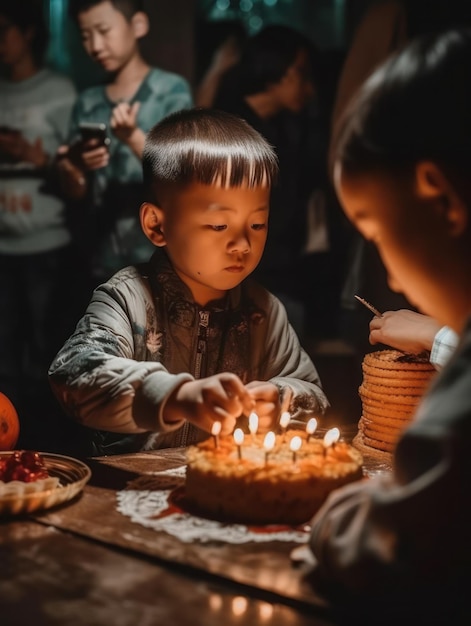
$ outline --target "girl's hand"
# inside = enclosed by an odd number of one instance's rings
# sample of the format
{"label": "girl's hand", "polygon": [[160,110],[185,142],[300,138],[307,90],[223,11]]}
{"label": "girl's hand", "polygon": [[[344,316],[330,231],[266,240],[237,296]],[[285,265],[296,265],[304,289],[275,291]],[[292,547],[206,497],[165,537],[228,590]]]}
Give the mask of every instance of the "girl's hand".
{"label": "girl's hand", "polygon": [[431,351],[435,335],[440,328],[440,324],[431,317],[405,309],[394,311],[387,311],[380,317],[375,317],[371,320],[369,325],[370,331],[369,340],[371,344],[381,343],[392,347],[398,350],[415,354],[419,354],[425,350]]}
{"label": "girl's hand", "polygon": [[280,396],[278,387],[271,382],[263,381],[252,381],[245,386],[251,397],[255,405],[253,409],[259,418],[259,430],[263,432],[274,429],[278,421],[280,412]]}
{"label": "girl's hand", "polygon": [[221,422],[221,434],[226,435],[232,433],[237,418],[244,413],[249,414],[254,408],[252,396],[243,384],[239,377],[234,374],[226,372],[198,380],[187,382],[182,385],[171,394],[164,406],[163,417],[164,421],[168,423],[179,421],[182,417],[200,428],[210,433],[212,426],[215,421]]}

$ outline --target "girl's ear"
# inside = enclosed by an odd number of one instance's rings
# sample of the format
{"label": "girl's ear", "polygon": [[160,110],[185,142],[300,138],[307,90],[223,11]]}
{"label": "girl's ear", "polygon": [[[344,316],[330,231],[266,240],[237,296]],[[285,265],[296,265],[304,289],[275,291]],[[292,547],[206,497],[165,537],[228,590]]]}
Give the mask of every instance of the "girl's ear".
{"label": "girl's ear", "polygon": [[417,194],[420,199],[433,201],[435,206],[442,216],[447,233],[452,236],[458,236],[462,234],[467,226],[469,218],[469,209],[456,189],[456,187],[450,180],[442,169],[432,162],[426,161],[422,161],[417,164],[415,168],[415,189]]}
{"label": "girl's ear", "polygon": [[141,38],[148,34],[149,28],[149,20],[147,14],[141,11],[138,11],[132,16],[131,21],[132,26],[136,39]]}
{"label": "girl's ear", "polygon": [[164,213],[162,209],[153,204],[144,201],[140,208],[140,219],[142,230],[147,237],[155,246],[164,247],[166,243],[164,232]]}

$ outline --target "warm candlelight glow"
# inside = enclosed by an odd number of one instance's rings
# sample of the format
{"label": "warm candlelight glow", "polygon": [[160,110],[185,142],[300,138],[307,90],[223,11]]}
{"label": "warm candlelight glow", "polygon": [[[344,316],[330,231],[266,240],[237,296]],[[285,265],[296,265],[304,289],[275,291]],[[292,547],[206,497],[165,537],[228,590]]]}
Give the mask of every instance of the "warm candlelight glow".
{"label": "warm candlelight glow", "polygon": [[238,456],[239,460],[242,459],[242,444],[244,441],[244,433],[241,428],[236,428],[233,434],[233,436],[235,443],[237,447]]}
{"label": "warm candlelight glow", "polygon": [[220,434],[222,425],[221,422],[217,421],[216,421],[212,423],[211,433],[213,436],[217,436]]}
{"label": "warm candlelight glow", "polygon": [[280,418],[279,423],[281,427],[281,428],[286,429],[291,419],[291,416],[289,412],[285,411],[286,412],[283,412]]}
{"label": "warm candlelight glow", "polygon": [[275,442],[275,433],[271,431],[270,431],[266,433],[264,440],[263,446],[265,450],[269,452],[270,451],[274,448]]}
{"label": "warm candlelight glow", "polygon": [[293,453],[293,462],[296,462],[296,456],[297,450],[298,452],[301,447],[302,443],[302,440],[300,436],[295,436],[291,439],[290,444],[290,449]]}
{"label": "warm candlelight glow", "polygon": [[234,616],[239,617],[243,615],[247,610],[248,606],[248,602],[247,598],[241,596],[233,597],[232,604],[232,612]]}
{"label": "warm candlelight glow", "polygon": [[212,434],[214,441],[215,447],[218,448],[219,441],[218,440],[218,436],[221,431],[222,426],[221,422],[217,421],[216,421],[212,423],[211,434]]}
{"label": "warm candlelight glow", "polygon": [[236,428],[233,434],[234,440],[236,444],[236,445],[241,446],[244,441],[244,433],[241,428]]}
{"label": "warm candlelight glow", "polygon": [[258,416],[255,412],[251,412],[249,416],[249,425],[248,423],[250,433],[251,433],[253,437],[257,432],[258,428],[258,424],[259,420]]}
{"label": "warm candlelight glow", "polygon": [[326,432],[323,442],[323,443],[326,449],[337,442],[340,436],[340,432],[338,428],[332,428]]}
{"label": "warm candlelight glow", "polygon": [[268,459],[269,452],[273,450],[275,443],[276,437],[274,432],[270,431],[268,432],[267,432],[264,439],[263,446],[265,450],[265,463],[266,461],[267,463]]}
{"label": "warm candlelight glow", "polygon": [[317,424],[317,419],[313,417],[314,418],[309,419],[306,426],[306,432],[308,436],[308,441],[311,435],[316,431],[318,423]]}

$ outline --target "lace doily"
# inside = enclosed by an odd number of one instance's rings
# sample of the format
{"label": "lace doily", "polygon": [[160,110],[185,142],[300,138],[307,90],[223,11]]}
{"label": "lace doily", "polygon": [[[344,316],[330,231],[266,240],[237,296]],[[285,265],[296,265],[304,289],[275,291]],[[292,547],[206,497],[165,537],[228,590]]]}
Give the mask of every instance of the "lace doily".
{"label": "lace doily", "polygon": [[163,531],[178,538],[181,542],[190,543],[196,541],[205,542],[218,541],[237,544],[249,542],[258,542],[281,541],[303,543],[307,542],[309,527],[302,529],[285,526],[263,526],[257,527],[240,524],[229,524],[207,519],[184,511],[172,499],[170,495],[183,487],[185,480],[185,466],[142,476],[127,483],[126,489],[117,492],[117,510],[134,522],[158,531]]}

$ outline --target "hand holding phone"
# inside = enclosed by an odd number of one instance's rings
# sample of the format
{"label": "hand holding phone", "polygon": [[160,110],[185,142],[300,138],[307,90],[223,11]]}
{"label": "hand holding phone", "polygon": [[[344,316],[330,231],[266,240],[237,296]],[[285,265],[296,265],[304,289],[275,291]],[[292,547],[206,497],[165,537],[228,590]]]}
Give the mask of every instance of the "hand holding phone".
{"label": "hand holding phone", "polygon": [[[79,127],[81,138],[78,144],[80,155],[77,160],[85,170],[95,170],[106,166],[109,161],[109,150],[110,138],[108,137],[106,124],[102,123],[81,123]],[[72,147],[70,152],[74,153],[74,147]]]}
{"label": "hand holding phone", "polygon": [[110,143],[110,138],[108,137],[106,124],[102,123],[80,123],[79,126],[82,144],[85,146],[94,139],[94,143],[90,149],[103,146],[108,147]]}

